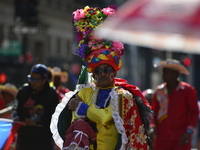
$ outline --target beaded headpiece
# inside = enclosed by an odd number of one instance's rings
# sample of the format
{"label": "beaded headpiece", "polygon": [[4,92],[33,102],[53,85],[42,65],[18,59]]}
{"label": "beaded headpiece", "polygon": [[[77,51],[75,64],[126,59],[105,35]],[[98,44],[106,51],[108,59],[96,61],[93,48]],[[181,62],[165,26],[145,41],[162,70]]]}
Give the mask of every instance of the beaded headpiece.
{"label": "beaded headpiece", "polygon": [[101,25],[106,18],[112,16],[116,14],[116,7],[112,6],[108,6],[107,8],[91,7],[87,6],[83,9],[79,9],[74,12],[73,13],[73,23],[75,27],[76,31],[76,39],[79,43],[77,49],[75,53],[76,54],[84,61],[86,62],[87,71],[89,72],[93,72],[93,71],[98,65],[103,64],[105,63],[110,65],[117,71],[121,68],[122,64],[120,57],[124,52],[124,47],[122,43],[118,41],[110,41],[96,37],[93,32],[95,30]]}

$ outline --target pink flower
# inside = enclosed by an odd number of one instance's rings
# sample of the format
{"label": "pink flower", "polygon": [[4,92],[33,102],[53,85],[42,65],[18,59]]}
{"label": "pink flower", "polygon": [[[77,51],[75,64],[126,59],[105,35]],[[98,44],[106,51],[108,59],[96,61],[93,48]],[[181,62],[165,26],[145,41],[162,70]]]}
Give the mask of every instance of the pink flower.
{"label": "pink flower", "polygon": [[110,16],[110,15],[114,15],[115,14],[115,10],[109,7],[105,8],[102,9],[102,10],[104,14]]}
{"label": "pink flower", "polygon": [[76,20],[80,20],[81,18],[85,18],[86,17],[86,13],[85,13],[84,9],[79,9],[74,12],[73,13],[75,21]]}
{"label": "pink flower", "polygon": [[112,48],[110,48],[120,55],[123,55],[124,51],[124,46],[121,42],[117,41],[113,41],[112,44]]}

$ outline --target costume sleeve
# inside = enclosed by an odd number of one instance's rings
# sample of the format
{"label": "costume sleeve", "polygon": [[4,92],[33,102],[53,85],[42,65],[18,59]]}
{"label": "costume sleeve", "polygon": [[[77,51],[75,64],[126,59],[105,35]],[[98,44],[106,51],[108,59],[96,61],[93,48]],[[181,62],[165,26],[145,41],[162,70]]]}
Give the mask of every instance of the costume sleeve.
{"label": "costume sleeve", "polygon": [[95,104],[91,104],[93,92],[91,89],[92,88],[84,88],[78,93],[79,97],[84,101],[82,102],[89,106],[87,110],[87,114],[86,115],[90,120],[100,124],[105,125],[108,123],[113,122],[112,116],[111,113],[110,106],[109,106],[104,109],[100,109],[95,107]]}
{"label": "costume sleeve", "polygon": [[187,99],[187,103],[189,111],[189,118],[190,120],[188,122],[188,129],[190,129],[194,131],[194,129],[195,129],[198,122],[198,118],[199,112],[198,107],[197,94],[196,90],[192,87],[193,88],[189,88],[187,96],[188,96]]}
{"label": "costume sleeve", "polygon": [[92,106],[89,106],[87,113],[87,117],[92,121],[93,121],[97,123],[101,123],[102,125],[106,125],[106,124],[114,122],[113,121],[113,119],[111,113],[110,106],[109,106],[104,109],[102,109],[96,108],[94,104],[90,105]]}

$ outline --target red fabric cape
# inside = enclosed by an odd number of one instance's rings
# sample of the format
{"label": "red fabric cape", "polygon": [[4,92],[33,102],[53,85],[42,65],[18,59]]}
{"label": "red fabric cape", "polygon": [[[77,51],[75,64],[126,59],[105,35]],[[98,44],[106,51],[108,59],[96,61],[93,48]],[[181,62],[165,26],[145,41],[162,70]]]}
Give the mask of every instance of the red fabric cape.
{"label": "red fabric cape", "polygon": [[127,83],[127,81],[123,79],[117,78],[115,78],[115,84],[116,86],[120,86],[125,89],[132,93],[134,95],[141,97],[141,98],[146,106],[151,107],[146,99],[143,95],[139,88],[138,87]]}

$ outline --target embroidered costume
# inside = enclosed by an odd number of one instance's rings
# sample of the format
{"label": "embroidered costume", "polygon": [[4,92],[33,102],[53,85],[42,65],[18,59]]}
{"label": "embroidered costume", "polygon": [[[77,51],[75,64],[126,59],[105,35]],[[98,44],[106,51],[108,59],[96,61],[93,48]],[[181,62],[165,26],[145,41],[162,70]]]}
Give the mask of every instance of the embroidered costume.
{"label": "embroidered costume", "polygon": [[[63,145],[63,138],[59,135],[59,131],[54,127],[57,127],[59,115],[60,115],[68,102],[73,95],[78,92],[78,95],[82,98],[84,103],[89,105],[87,112],[87,117],[92,121],[97,123],[97,134],[96,138],[98,145],[97,149],[104,150],[108,149],[109,150],[114,150],[119,140],[121,144],[122,143],[119,149],[121,150],[128,149],[133,149],[148,150],[147,140],[146,142],[147,137],[145,133],[144,126],[141,121],[136,104],[133,97],[133,94],[126,90],[122,88],[117,87],[124,84],[125,85],[130,86],[124,80],[120,79],[115,79],[118,86],[114,86],[109,94],[110,98],[110,104],[105,109],[101,109],[96,106],[96,99],[98,94],[99,88],[93,83],[88,84],[84,85],[77,85],[76,91],[67,93],[65,97],[62,101],[57,107],[55,112],[52,117],[51,128],[53,132],[53,136],[55,141],[61,149]],[[139,90],[134,86],[131,87],[135,90],[135,94],[142,97]],[[72,121],[77,118],[77,111],[72,113]],[[91,146],[90,149],[94,149]]]}

